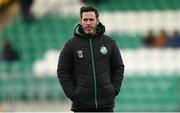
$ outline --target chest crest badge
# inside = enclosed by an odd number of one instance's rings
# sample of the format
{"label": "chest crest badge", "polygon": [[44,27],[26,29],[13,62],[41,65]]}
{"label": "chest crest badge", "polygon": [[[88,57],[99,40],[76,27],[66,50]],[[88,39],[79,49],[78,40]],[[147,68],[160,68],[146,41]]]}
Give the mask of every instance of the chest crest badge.
{"label": "chest crest badge", "polygon": [[82,50],[78,50],[77,53],[77,54],[79,58],[83,58],[83,51]]}
{"label": "chest crest badge", "polygon": [[103,45],[100,49],[101,54],[107,54],[108,52],[107,48]]}

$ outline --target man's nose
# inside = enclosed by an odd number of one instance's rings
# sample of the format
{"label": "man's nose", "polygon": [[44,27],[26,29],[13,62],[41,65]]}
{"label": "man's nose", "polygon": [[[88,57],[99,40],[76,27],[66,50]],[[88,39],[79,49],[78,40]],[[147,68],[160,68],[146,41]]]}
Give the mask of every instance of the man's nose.
{"label": "man's nose", "polygon": [[89,25],[90,24],[90,20],[87,20],[87,24]]}

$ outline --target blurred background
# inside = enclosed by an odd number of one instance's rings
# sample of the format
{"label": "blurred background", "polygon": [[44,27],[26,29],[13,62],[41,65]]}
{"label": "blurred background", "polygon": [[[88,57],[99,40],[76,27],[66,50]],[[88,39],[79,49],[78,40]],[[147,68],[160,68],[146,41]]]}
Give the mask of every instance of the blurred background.
{"label": "blurred background", "polygon": [[116,112],[127,111],[131,112],[136,111],[140,111],[173,112],[180,111],[180,34],[180,0],[0,0],[0,112],[10,111],[14,112],[23,111],[70,111],[71,102],[66,98],[59,83],[56,73],[58,57],[61,49],[66,41],[72,37],[74,28],[79,21],[79,9],[81,6],[90,5],[96,7],[100,13],[100,20],[106,27],[106,33],[116,40],[121,52],[125,66],[125,77],[122,85],[121,92],[117,97],[115,110]]}

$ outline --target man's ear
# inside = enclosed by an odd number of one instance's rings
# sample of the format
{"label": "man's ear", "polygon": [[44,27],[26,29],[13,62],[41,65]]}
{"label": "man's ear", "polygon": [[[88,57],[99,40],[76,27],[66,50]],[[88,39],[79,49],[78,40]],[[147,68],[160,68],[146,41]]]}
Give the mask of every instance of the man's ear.
{"label": "man's ear", "polygon": [[81,18],[79,22],[80,24],[81,25],[82,25]]}
{"label": "man's ear", "polygon": [[99,19],[97,19],[97,26],[99,23]]}

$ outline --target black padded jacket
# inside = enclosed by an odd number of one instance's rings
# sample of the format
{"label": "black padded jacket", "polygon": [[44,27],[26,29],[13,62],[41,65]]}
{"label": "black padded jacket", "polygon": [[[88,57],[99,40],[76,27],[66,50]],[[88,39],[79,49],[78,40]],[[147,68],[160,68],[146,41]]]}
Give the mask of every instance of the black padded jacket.
{"label": "black padded jacket", "polygon": [[114,102],[115,98],[119,93],[122,81],[123,80],[124,66],[120,53],[119,49],[116,44],[114,40],[108,36],[104,35],[105,28],[100,22],[97,27],[97,35],[93,37],[85,35],[80,24],[77,25],[74,31],[74,37],[69,40],[61,51],[59,58],[57,72],[60,83],[67,97],[72,100],[72,110],[85,109],[94,109],[111,107],[112,109],[114,106]]}

